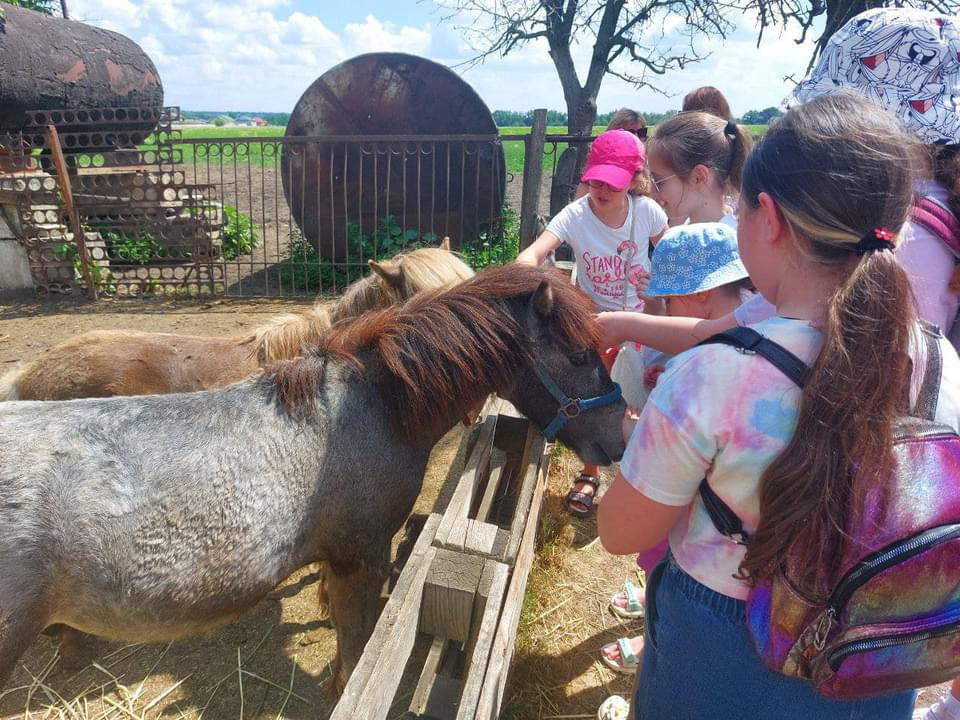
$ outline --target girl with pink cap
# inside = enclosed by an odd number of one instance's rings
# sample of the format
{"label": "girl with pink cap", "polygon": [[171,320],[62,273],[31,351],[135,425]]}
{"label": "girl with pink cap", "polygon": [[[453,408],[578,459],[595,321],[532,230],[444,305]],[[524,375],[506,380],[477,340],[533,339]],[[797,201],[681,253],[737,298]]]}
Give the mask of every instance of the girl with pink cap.
{"label": "girl with pink cap", "polygon": [[[663,210],[650,198],[630,195],[629,190],[642,182],[646,162],[644,148],[636,135],[624,130],[609,130],[594,139],[582,181],[589,186],[589,194],[572,202],[553,218],[539,238],[518,256],[517,262],[539,265],[550,252],[565,242],[573,248],[576,260],[577,283],[592,299],[598,310],[616,310],[638,312],[643,308],[642,294],[649,282],[649,248],[666,228],[667,218]],[[567,497],[569,510],[577,517],[588,517],[592,510],[594,493],[598,487],[598,467],[586,465]],[[615,352],[605,355],[608,370],[615,356]]]}

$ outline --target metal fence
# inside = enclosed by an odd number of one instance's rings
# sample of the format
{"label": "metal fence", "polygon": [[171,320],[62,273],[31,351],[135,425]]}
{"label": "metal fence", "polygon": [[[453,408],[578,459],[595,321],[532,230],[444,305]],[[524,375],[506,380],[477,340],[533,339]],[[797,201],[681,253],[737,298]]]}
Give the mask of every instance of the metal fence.
{"label": "metal fence", "polygon": [[[413,248],[438,245],[445,236],[475,269],[509,261],[536,236],[540,221],[568,201],[573,191],[571,153],[562,153],[564,145],[590,142],[590,138],[546,135],[545,113],[537,113],[534,128],[522,135],[247,137],[184,138],[174,124],[178,112],[167,110],[150,138],[123,137],[125,148],[108,147],[101,127],[97,139],[88,131],[59,133],[68,171],[59,176],[49,159],[51,141],[43,126],[56,120],[50,112],[33,119],[31,129],[1,142],[0,204],[14,205],[38,292],[69,292],[85,289],[121,296],[153,294],[176,295],[291,296],[336,294],[367,271],[367,264]],[[64,203],[63,184],[69,183],[76,217]],[[84,275],[81,259],[88,260],[90,275]]]}

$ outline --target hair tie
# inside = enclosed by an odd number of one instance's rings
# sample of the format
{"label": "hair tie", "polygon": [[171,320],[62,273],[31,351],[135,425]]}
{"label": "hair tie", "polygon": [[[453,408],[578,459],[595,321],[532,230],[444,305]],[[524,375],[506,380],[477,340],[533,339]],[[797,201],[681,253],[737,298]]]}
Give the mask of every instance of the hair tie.
{"label": "hair tie", "polygon": [[862,256],[868,252],[889,250],[892,251],[895,247],[893,241],[894,235],[887,227],[878,227],[873,230],[862,237],[852,249],[858,256]]}
{"label": "hair tie", "polygon": [[724,130],[724,135],[736,137],[738,134],[737,129],[737,125],[732,121],[727,121]]}

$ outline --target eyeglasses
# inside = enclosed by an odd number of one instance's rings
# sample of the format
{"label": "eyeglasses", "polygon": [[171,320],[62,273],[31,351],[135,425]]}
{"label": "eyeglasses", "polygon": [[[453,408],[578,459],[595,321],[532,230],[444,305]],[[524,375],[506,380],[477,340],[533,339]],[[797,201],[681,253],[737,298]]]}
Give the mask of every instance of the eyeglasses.
{"label": "eyeglasses", "polygon": [[633,134],[642,140],[646,140],[648,136],[648,129],[646,126],[638,128],[626,130]]}
{"label": "eyeglasses", "polygon": [[665,177],[657,178],[651,171],[650,178],[654,187],[655,191],[659,193],[663,192],[663,184],[667,181],[673,178],[677,177],[677,174],[670,175]]}

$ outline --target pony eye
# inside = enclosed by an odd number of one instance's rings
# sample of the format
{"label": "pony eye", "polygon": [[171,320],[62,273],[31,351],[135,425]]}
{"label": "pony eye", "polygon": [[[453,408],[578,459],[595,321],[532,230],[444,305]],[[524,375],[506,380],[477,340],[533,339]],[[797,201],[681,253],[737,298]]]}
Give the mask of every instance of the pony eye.
{"label": "pony eye", "polygon": [[581,350],[571,354],[569,357],[571,363],[577,366],[582,366],[588,364],[591,358],[591,352],[588,350]]}

